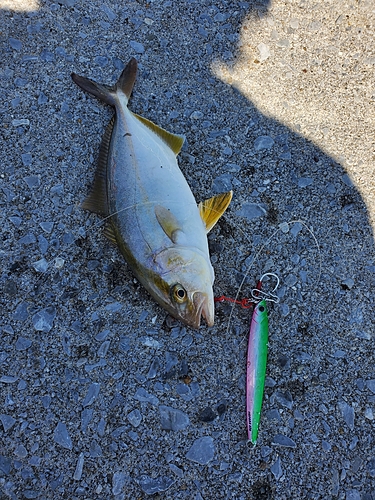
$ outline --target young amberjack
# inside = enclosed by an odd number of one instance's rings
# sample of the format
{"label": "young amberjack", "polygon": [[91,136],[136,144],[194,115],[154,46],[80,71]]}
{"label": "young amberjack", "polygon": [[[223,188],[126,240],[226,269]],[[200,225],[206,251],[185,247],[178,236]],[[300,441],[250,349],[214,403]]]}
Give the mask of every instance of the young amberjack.
{"label": "young amberjack", "polygon": [[72,78],[76,84],[99,99],[114,107],[116,111],[106,130],[102,141],[93,189],[83,204],[84,208],[108,217],[107,237],[116,243],[136,277],[159,304],[172,315],[191,327],[199,328],[202,315],[209,327],[214,324],[214,303],[213,290],[214,274],[210,259],[206,235],[226,209],[232,199],[232,192],[221,194],[197,205],[193,195],[177,163],[177,156],[183,144],[183,137],[170,133],[144,118],[130,111],[127,105],[136,79],[137,63],[133,57],[123,71],[116,85],[110,88],[73,73]]}

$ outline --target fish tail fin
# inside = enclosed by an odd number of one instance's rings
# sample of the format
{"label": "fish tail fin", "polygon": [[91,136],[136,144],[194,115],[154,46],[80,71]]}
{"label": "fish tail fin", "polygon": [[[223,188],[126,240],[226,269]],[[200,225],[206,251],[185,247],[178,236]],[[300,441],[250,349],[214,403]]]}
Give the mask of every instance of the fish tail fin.
{"label": "fish tail fin", "polygon": [[85,91],[91,94],[108,104],[115,107],[117,101],[116,94],[118,90],[124,93],[128,100],[129,99],[135,82],[137,71],[137,62],[135,58],[132,58],[126,66],[121,74],[119,79],[115,87],[111,87],[97,83],[85,77],[72,73],[71,76],[74,82]]}
{"label": "fish tail fin", "polygon": [[121,90],[126,96],[129,100],[134,85],[137,73],[137,61],[135,58],[131,58],[121,74],[118,81],[116,85],[116,90]]}
{"label": "fish tail fin", "polygon": [[116,93],[114,89],[110,87],[97,83],[85,77],[72,73],[71,76],[74,82],[81,88],[85,91],[93,95],[102,101],[114,107],[116,103]]}

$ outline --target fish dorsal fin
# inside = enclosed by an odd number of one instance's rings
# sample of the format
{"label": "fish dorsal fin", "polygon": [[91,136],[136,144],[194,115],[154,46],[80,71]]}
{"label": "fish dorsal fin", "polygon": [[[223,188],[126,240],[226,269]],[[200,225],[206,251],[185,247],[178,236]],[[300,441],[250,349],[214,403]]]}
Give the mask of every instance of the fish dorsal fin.
{"label": "fish dorsal fin", "polygon": [[160,205],[156,205],[154,210],[157,219],[160,225],[165,233],[170,239],[174,243],[176,243],[178,238],[179,233],[181,233],[181,228],[176,218],[170,210]]}
{"label": "fish dorsal fin", "polygon": [[198,207],[199,209],[200,215],[205,225],[207,233],[212,229],[219,219],[223,214],[229,205],[231,201],[233,193],[234,192],[230,191],[225,193],[222,193],[204,201],[199,203]]}
{"label": "fish dorsal fin", "polygon": [[113,117],[107,127],[103,136],[100,148],[96,172],[95,174],[93,186],[89,194],[82,204],[82,208],[98,214],[106,216],[108,215],[107,177],[107,162],[110,144],[114,123],[115,117]]}
{"label": "fish dorsal fin", "polygon": [[184,142],[184,137],[176,134],[171,133],[162,128],[155,124],[151,121],[135,113],[132,114],[147,127],[159,136],[172,150],[175,154],[177,156],[181,150]]}

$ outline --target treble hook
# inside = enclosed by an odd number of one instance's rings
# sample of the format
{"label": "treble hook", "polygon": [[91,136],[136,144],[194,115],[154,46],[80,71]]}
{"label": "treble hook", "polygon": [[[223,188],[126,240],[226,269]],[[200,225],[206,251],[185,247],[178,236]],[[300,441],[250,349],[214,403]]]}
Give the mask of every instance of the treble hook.
{"label": "treble hook", "polygon": [[275,293],[280,283],[280,280],[278,276],[274,273],[268,272],[269,273],[264,273],[260,279],[260,283],[262,283],[264,278],[267,276],[275,277],[277,281],[275,286],[270,292],[266,292],[259,289],[258,288],[252,289],[251,294],[252,298],[256,300],[258,302],[261,300],[265,300],[270,302],[279,303],[280,299],[279,298]]}

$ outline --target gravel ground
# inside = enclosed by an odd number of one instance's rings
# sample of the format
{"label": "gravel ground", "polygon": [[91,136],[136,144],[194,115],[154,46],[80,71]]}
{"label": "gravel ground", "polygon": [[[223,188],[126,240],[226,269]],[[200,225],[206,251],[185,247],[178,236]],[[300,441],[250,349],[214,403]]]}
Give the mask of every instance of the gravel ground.
{"label": "gravel ground", "polygon": [[[52,2],[1,1],[1,58],[2,164],[0,174],[0,203],[2,212],[0,346],[0,499],[137,499],[150,497],[166,499],[326,499],[375,500],[375,413],[374,301],[375,271],[373,229],[375,220],[374,137],[374,1],[286,0],[246,2],[194,0],[164,1],[63,0]],[[187,139],[178,161],[198,201],[232,187],[235,195],[229,210],[208,237],[216,276],[215,295],[235,296],[245,274],[245,283],[238,296],[248,296],[260,275],[269,270],[280,275],[279,304],[269,306],[270,337],[266,389],[257,447],[247,444],[245,421],[245,357],[250,311],[233,308],[227,304],[217,304],[215,326],[194,331],[170,321],[137,282],[117,251],[103,236],[99,218],[79,208],[92,183],[100,139],[113,111],[82,92],[70,80],[71,71],[111,84],[132,55],[138,59],[140,68],[130,108]]]}

